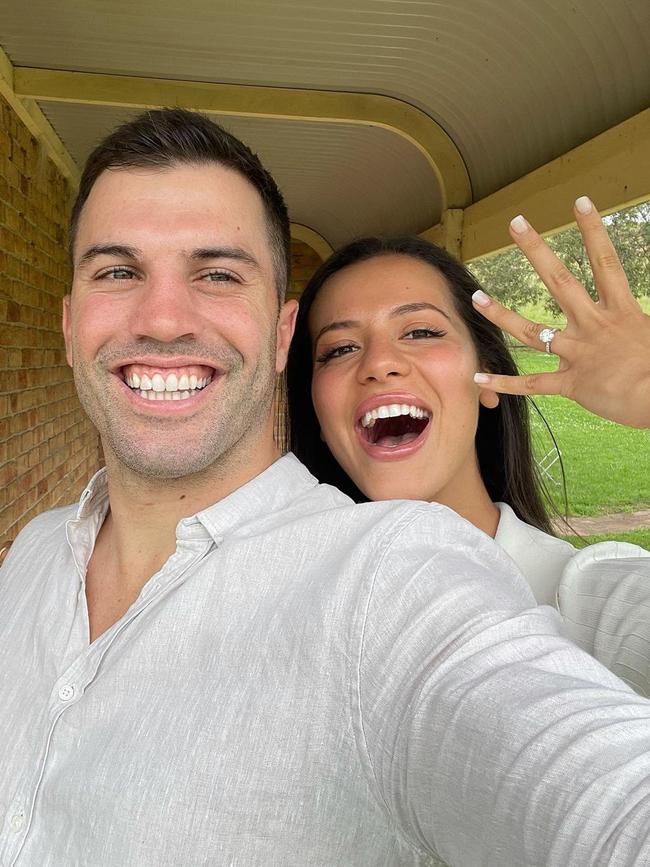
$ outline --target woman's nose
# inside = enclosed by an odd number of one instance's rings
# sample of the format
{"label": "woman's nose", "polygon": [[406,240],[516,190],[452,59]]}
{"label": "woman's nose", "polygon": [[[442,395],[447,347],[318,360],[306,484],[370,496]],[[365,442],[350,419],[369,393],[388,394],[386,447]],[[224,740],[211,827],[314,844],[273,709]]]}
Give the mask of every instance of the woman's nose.
{"label": "woman's nose", "polygon": [[410,370],[410,363],[403,353],[390,341],[383,341],[369,346],[364,352],[359,369],[359,378],[365,382],[380,382],[407,375]]}

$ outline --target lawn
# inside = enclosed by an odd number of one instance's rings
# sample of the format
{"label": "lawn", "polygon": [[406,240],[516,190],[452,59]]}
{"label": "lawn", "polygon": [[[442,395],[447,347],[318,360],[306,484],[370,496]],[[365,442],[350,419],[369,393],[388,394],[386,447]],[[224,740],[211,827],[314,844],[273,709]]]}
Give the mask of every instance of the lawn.
{"label": "lawn", "polygon": [[562,536],[566,539],[578,547],[582,547],[585,545],[614,539],[618,541],[631,543],[650,550],[650,528],[645,528],[631,532],[601,535],[593,535],[583,536],[578,539],[572,536]]}
{"label": "lawn", "polygon": [[[552,430],[561,453],[565,472],[569,515],[595,515],[621,511],[630,511],[650,507],[650,432],[626,428],[595,416],[565,398],[554,396],[541,396],[534,399]],[[557,358],[524,348],[515,351],[516,361],[523,373],[556,369]],[[532,421],[536,454],[541,457],[554,447],[540,419],[533,412]],[[555,481],[547,486],[562,513],[565,509],[558,463],[549,470]]]}

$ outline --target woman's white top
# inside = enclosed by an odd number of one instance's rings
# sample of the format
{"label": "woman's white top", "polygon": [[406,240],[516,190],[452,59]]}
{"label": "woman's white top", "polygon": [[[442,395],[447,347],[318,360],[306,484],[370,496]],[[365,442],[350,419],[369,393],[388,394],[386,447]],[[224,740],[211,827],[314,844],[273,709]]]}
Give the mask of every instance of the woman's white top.
{"label": "woman's white top", "polygon": [[569,637],[642,695],[650,696],[650,551],[629,543],[608,541],[577,549],[567,542],[549,535],[520,520],[507,504],[497,503],[501,515],[495,539],[517,565],[531,587],[538,603],[551,605],[560,611]]}

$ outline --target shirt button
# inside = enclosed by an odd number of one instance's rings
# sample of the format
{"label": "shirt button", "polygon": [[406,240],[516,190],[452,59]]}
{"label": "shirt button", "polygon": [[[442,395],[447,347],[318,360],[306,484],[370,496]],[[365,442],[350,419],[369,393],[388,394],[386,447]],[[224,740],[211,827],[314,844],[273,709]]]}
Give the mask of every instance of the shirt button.
{"label": "shirt button", "polygon": [[25,817],[23,813],[13,815],[10,821],[10,826],[11,830],[15,833],[19,833],[23,829],[25,822]]}
{"label": "shirt button", "polygon": [[65,685],[59,689],[58,694],[60,700],[65,702],[69,701],[73,698],[75,693],[75,689],[74,685]]}

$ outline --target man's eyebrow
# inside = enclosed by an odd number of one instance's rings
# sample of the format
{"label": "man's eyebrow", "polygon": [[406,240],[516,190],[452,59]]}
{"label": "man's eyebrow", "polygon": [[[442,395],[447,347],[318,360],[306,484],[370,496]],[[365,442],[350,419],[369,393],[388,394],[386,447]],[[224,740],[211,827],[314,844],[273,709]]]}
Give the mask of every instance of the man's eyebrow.
{"label": "man's eyebrow", "polygon": [[198,248],[192,251],[190,258],[199,261],[215,259],[231,259],[239,261],[259,269],[261,265],[253,255],[242,248],[236,247],[220,247],[214,247]]}
{"label": "man's eyebrow", "polygon": [[362,324],[358,321],[352,320],[341,320],[332,322],[322,328],[315,337],[313,341],[314,345],[325,333],[335,330],[358,327]]}
{"label": "man's eyebrow", "polygon": [[77,267],[85,264],[100,255],[108,255],[135,260],[142,256],[140,249],[120,244],[100,244],[89,247],[80,257],[77,263]]}
{"label": "man's eyebrow", "polygon": [[441,308],[429,302],[413,302],[393,308],[390,312],[390,317],[395,317],[420,311],[429,309],[438,312],[451,322],[451,317]]}

